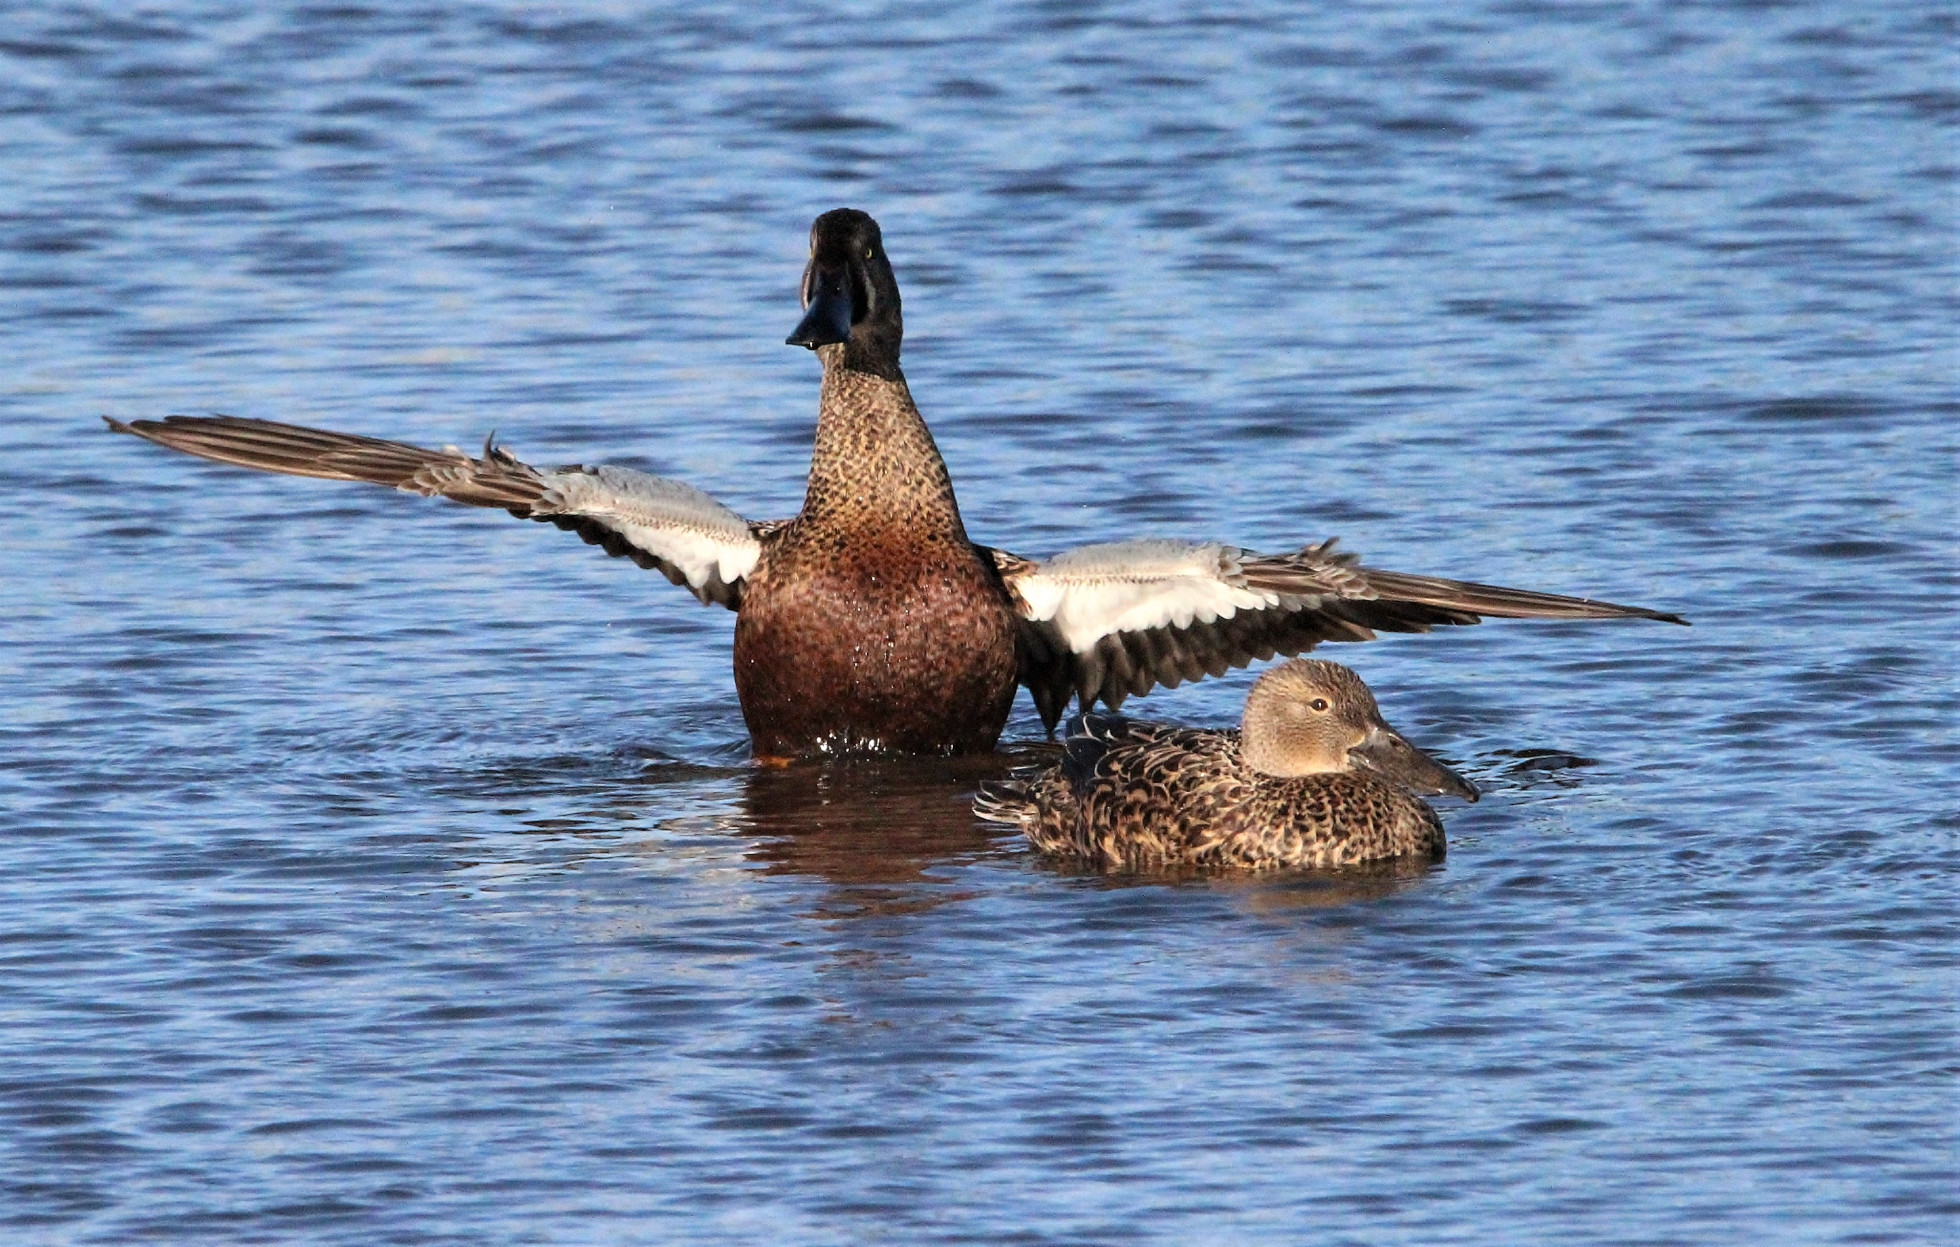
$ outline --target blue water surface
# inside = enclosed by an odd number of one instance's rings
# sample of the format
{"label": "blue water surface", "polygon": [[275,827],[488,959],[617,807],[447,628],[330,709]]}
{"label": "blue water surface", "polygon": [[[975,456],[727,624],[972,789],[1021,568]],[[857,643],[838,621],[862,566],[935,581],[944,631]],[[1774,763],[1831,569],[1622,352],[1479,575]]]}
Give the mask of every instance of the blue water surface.
{"label": "blue water surface", "polygon": [[[1055,3],[889,6],[176,3],[13,4],[0,14],[0,454],[8,470],[0,689],[0,1237],[9,1243],[1937,1243],[1958,1235],[1955,958],[1956,200],[1956,18],[1933,4]],[[758,520],[795,513],[815,418],[816,362],[787,346],[810,218],[843,204],[878,216],[905,292],[907,367],[978,539],[1036,558],[1080,542],[1162,533],[1280,550],[1336,534],[1375,565],[1679,609],[1695,626],[1506,623],[1333,650],[1372,682],[1390,719],[1487,788],[1482,804],[1447,809],[1449,860],[1413,878],[1110,879],[1056,868],[968,814],[971,790],[1006,762],[755,770],[728,674],[730,616],[544,525],[350,485],[249,474],[107,435],[98,419],[225,411],[442,445],[498,436],[531,462],[622,463],[693,482]],[[1230,723],[1254,671],[1135,703],[1174,721]],[[1025,698],[1008,729],[1011,755],[1042,735]]]}

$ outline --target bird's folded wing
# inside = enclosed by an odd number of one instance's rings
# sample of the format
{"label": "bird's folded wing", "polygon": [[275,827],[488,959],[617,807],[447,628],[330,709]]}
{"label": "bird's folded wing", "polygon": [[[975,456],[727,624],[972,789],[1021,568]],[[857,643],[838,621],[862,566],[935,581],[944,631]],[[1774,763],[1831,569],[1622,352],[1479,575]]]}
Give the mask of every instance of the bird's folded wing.
{"label": "bird's folded wing", "polygon": [[536,469],[488,442],[480,458],[451,447],[431,450],[392,441],[245,418],[172,416],[160,421],[108,422],[110,428],[206,459],[276,473],[372,483],[479,506],[504,508],[515,516],[553,523],[616,555],[657,570],[704,601],[737,608],[743,581],[760,557],[762,525],[753,524],[693,486],[616,466]]}
{"label": "bird's folded wing", "polygon": [[1565,619],[1637,617],[1683,622],[1678,617],[1644,608],[1363,568],[1355,555],[1335,552],[1332,540],[1284,555],[1263,555],[1223,544],[1168,540],[1140,540],[1080,547],[1041,563],[993,550],[994,561],[1023,619],[1020,674],[1051,730],[1073,693],[1085,708],[1100,700],[1113,708],[1159,684],[1171,686],[1279,655],[1296,655],[1323,641],[1363,641],[1380,631],[1423,632],[1437,626],[1475,624],[1484,616]]}

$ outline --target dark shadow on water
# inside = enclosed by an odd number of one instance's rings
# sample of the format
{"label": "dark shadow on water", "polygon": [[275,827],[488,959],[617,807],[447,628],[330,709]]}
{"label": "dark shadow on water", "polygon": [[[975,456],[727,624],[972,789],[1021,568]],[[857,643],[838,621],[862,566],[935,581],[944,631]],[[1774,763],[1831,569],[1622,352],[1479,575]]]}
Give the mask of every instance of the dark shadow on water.
{"label": "dark shadow on water", "polygon": [[[565,757],[494,766],[461,783],[456,777],[440,787],[451,795],[493,796],[512,804],[503,811],[536,832],[613,840],[632,825],[656,826],[681,837],[726,837],[748,843],[741,856],[763,874],[814,878],[832,887],[812,916],[834,918],[917,913],[980,894],[978,886],[960,881],[958,868],[983,859],[1020,857],[1064,886],[1099,890],[1188,888],[1227,893],[1250,910],[1269,913],[1330,908],[1385,898],[1443,867],[1414,859],[1319,872],[1265,872],[1189,867],[1110,872],[1080,862],[1031,856],[1017,832],[978,820],[971,808],[980,783],[1054,760],[1056,745],[1024,740],[978,757],[860,759],[780,767],[707,765],[629,751],[600,760]],[[633,852],[660,852],[664,841],[635,840]]]}
{"label": "dark shadow on water", "polygon": [[969,860],[994,850],[1002,838],[999,829],[980,822],[971,812],[971,799],[981,781],[1001,776],[1023,762],[1011,754],[955,759],[887,759],[782,768],[758,768],[745,778],[741,809],[730,827],[758,840],[747,856],[771,874],[809,874],[846,886],[945,882],[930,873],[936,865]]}

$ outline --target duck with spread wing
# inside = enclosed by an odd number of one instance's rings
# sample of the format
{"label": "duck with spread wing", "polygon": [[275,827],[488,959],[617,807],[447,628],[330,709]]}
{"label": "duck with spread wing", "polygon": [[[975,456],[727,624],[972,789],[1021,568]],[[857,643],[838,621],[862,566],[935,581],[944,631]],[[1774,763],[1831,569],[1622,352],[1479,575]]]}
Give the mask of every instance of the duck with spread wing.
{"label": "duck with spread wing", "polygon": [[994,748],[1018,687],[1026,686],[1051,732],[1071,697],[1116,708],[1127,697],[1330,642],[1474,623],[1485,617],[1685,621],[1658,610],[1370,569],[1326,541],[1288,553],[1266,555],[1214,542],[1146,540],[1084,546],[1038,562],[972,542],[963,525],[949,474],[899,368],[902,328],[899,289],[876,222],[864,212],[840,208],[816,218],[801,292],[806,315],[787,341],[816,351],[823,368],[818,425],[803,510],[789,521],[751,522],[692,486],[616,466],[536,468],[489,443],[479,455],[225,415],[108,422],[112,428],[203,458],[269,472],[380,484],[552,523],[736,612],[733,677],[756,757],[770,759],[854,752],[973,753]]}

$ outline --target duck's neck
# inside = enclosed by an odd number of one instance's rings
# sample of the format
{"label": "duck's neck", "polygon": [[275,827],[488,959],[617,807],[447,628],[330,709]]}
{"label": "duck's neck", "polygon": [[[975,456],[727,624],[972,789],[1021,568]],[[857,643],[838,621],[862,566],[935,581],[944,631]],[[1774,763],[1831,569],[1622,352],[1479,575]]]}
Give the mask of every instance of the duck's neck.
{"label": "duck's neck", "polygon": [[806,524],[897,527],[923,535],[942,535],[963,542],[966,538],[946,466],[894,359],[866,360],[844,343],[818,348],[824,367],[818,426],[802,519]]}

